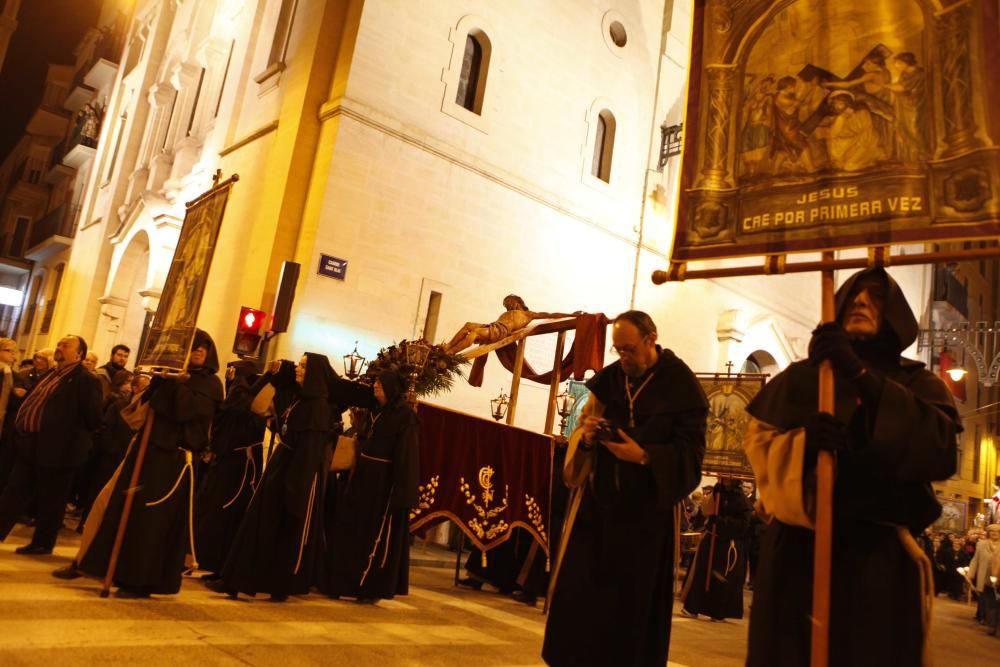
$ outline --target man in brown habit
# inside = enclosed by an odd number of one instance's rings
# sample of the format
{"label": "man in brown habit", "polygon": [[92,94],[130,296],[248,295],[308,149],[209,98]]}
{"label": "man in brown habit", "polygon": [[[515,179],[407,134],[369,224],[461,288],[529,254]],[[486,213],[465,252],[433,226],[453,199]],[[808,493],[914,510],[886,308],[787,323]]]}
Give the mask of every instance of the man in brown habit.
{"label": "man in brown habit", "polygon": [[[942,513],[929,482],[948,478],[956,468],[956,434],[962,430],[950,393],[943,381],[919,363],[900,356],[916,338],[919,327],[898,285],[880,267],[857,272],[836,293],[837,322],[822,325],[813,332],[808,360],[795,363],[772,379],[747,408],[752,417],[744,445],[756,476],[763,508],[774,517],[764,535],[754,587],[747,665],[751,667],[799,667],[810,663],[816,460],[820,451],[832,452],[836,460],[829,638],[830,666],[926,665],[925,641],[933,584],[930,562],[913,540]],[[817,412],[818,364],[828,358],[835,371],[835,415]]]}
{"label": "man in brown habit", "polygon": [[708,402],[692,371],[672,351],[658,347],[656,326],[645,312],[628,311],[615,318],[612,335],[620,359],[600,371],[586,383],[592,394],[570,439],[563,476],[572,492],[563,536],[553,575],[554,586],[542,654],[547,663],[559,666],[666,665],[673,599],[674,506],[695,489],[701,478]]}

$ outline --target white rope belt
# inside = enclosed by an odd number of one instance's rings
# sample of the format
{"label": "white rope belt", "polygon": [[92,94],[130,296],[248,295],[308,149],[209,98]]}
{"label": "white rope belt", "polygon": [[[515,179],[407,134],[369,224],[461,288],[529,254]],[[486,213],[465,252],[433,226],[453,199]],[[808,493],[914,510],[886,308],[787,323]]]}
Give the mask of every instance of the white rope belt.
{"label": "white rope belt", "polygon": [[184,453],[185,459],[185,463],[173,486],[167,494],[157,501],[148,502],[144,505],[148,507],[159,505],[169,499],[178,489],[184,477],[185,473],[189,473],[189,531],[189,535],[192,559],[192,565],[194,569],[198,569],[198,564],[195,547],[193,518],[194,498],[194,481],[193,456],[191,450],[181,449]]}

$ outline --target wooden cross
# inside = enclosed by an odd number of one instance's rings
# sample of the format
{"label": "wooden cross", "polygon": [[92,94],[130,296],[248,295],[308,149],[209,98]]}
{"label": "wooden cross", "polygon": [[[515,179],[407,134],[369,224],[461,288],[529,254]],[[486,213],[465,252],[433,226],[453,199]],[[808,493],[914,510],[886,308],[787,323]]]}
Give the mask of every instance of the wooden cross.
{"label": "wooden cross", "polygon": [[735,364],[731,361],[726,362],[727,372],[727,376],[732,375],[732,368]]}

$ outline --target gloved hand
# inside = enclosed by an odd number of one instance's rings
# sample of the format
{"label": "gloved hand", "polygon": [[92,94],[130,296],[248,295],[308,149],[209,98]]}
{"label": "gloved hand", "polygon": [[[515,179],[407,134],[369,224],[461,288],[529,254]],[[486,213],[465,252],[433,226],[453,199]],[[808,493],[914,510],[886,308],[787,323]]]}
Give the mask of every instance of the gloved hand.
{"label": "gloved hand", "polygon": [[847,445],[847,431],[843,424],[833,416],[826,413],[817,412],[808,418],[805,425],[806,436],[805,449],[806,447],[805,458],[806,466],[815,466],[820,451],[825,451],[834,454],[845,450]]}
{"label": "gloved hand", "polygon": [[157,390],[169,383],[171,381],[165,375],[155,374],[150,379],[149,384],[143,392],[141,398],[141,402],[148,402]]}
{"label": "gloved hand", "polygon": [[852,348],[849,335],[838,323],[831,322],[822,324],[813,331],[809,347],[809,363],[817,366],[825,359],[829,359],[836,372],[848,379],[856,379],[862,374],[865,368],[860,359]]}

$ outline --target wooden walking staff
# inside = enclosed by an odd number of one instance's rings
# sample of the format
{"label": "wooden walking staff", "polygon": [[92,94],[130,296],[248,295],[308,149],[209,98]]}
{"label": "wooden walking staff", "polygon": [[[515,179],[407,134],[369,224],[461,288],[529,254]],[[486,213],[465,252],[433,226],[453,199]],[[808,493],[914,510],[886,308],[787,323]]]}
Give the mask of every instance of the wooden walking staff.
{"label": "wooden walking staff", "polygon": [[[820,451],[817,463],[817,484],[812,615],[811,658],[811,667],[826,667],[828,663],[832,545],[834,467],[833,455],[828,452]],[[819,367],[818,411],[833,415],[835,390],[833,369],[829,360],[824,360]],[[836,319],[834,296],[834,270],[825,268],[821,275],[822,292],[821,296],[822,316],[823,323],[831,322]],[[823,261],[833,263],[833,252],[823,252]]]}
{"label": "wooden walking staff", "polygon": [[154,419],[154,411],[150,405],[143,427],[143,431],[131,477],[126,493],[121,516],[113,544],[106,573],[103,582],[100,597],[104,598],[108,597],[116,568],[132,506],[137,489],[145,455]]}

